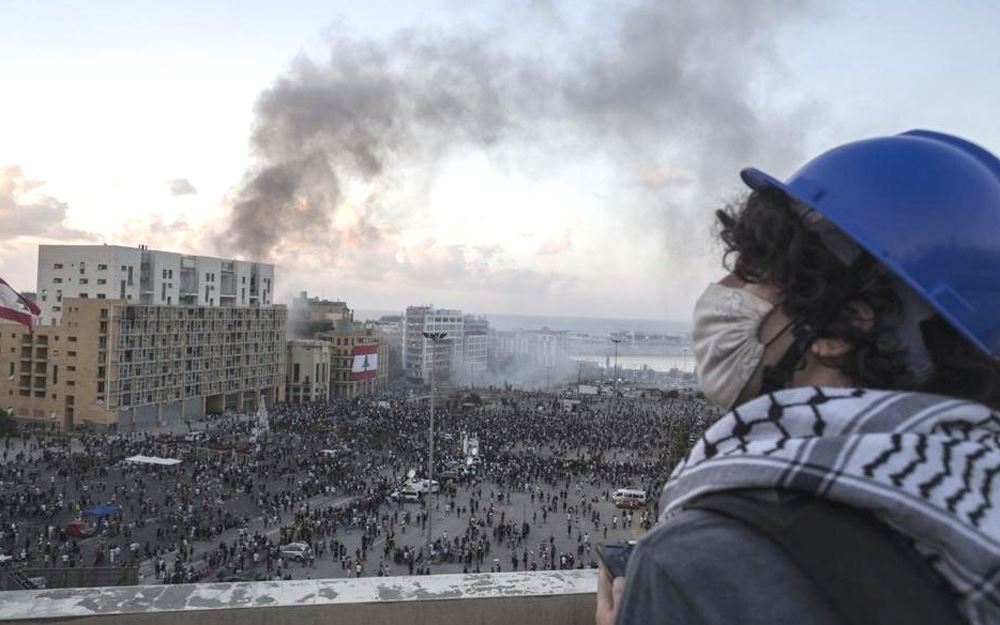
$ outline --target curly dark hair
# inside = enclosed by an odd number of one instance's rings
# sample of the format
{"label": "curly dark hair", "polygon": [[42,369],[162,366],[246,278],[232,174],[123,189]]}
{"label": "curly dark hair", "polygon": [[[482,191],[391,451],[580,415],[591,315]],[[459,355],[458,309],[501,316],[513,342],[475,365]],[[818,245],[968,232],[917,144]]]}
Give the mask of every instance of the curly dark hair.
{"label": "curly dark hair", "polygon": [[[970,399],[1000,410],[1000,363],[986,355],[937,315],[920,326],[936,369],[935,376],[919,385],[907,363],[906,346],[900,343],[897,332],[902,320],[902,305],[897,278],[871,255],[863,252],[850,268],[824,245],[819,235],[804,225],[783,193],[777,191],[751,192],[743,200],[717,211],[719,235],[724,247],[724,264],[729,271],[745,282],[773,284],[783,292],[783,312],[798,323],[811,325],[817,338],[841,338],[855,345],[848,356],[823,363],[840,369],[858,385],[871,388],[926,391]],[[856,312],[850,304],[857,301],[865,302],[875,312],[873,328],[868,332],[858,329]]]}

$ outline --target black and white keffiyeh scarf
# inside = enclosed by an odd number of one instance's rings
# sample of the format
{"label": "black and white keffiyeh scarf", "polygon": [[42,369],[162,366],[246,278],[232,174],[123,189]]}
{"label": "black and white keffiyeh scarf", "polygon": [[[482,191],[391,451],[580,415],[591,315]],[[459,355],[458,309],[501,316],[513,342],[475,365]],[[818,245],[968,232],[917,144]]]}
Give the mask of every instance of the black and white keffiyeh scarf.
{"label": "black and white keffiyeh scarf", "polygon": [[974,625],[1000,624],[1000,505],[1000,417],[984,405],[930,394],[872,390],[804,387],[768,394],[735,409],[710,427],[682,463],[674,471],[661,493],[661,520],[672,515],[692,499],[708,493],[739,488],[790,488],[868,511],[913,540],[916,547],[961,596],[961,610]]}

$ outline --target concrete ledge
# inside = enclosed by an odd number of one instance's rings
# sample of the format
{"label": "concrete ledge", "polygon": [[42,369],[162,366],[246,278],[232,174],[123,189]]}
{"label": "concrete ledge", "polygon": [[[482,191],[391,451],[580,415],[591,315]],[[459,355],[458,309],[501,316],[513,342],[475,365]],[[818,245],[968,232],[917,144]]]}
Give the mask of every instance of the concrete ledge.
{"label": "concrete ledge", "polygon": [[456,625],[514,623],[518,625],[593,623],[597,577],[597,570],[523,572],[519,573],[472,574],[372,578],[190,584],[166,586],[142,586],[13,591],[0,593],[0,622],[43,623],[164,625],[178,623],[197,625],[314,625],[334,623],[391,623]]}

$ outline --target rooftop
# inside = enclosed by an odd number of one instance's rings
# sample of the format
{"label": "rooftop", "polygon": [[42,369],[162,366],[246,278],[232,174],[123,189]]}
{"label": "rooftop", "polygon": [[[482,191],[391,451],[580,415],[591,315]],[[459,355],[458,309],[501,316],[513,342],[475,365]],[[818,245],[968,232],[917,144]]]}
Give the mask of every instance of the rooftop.
{"label": "rooftop", "polygon": [[584,570],[366,578],[109,587],[0,592],[0,622],[37,623],[75,622],[119,624],[148,623],[221,624],[238,623],[242,625],[335,622],[432,624],[504,623],[556,625],[593,622],[597,570]]}

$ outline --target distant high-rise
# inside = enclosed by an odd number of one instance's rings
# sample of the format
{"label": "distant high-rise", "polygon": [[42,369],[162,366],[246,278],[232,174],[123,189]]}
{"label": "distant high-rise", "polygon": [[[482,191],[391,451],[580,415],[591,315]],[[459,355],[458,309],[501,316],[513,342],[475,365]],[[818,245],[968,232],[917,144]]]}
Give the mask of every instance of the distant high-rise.
{"label": "distant high-rise", "polygon": [[[486,371],[488,343],[488,323],[486,319],[462,314],[458,309],[436,309],[431,306],[410,306],[405,311],[402,326],[403,366],[409,379],[429,382],[432,365],[436,381],[453,381],[468,384],[474,383],[475,376]],[[446,336],[444,340],[436,344],[423,336],[424,332],[445,332]]]}
{"label": "distant high-rise", "polygon": [[41,325],[56,325],[62,316],[62,300],[70,298],[93,299],[114,299],[137,304],[156,305],[213,306],[269,306],[273,303],[274,281],[274,265],[270,264],[152,250],[142,246],[136,248],[110,245],[40,245],[37,278],[38,304],[42,311]]}

